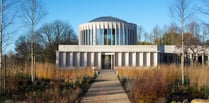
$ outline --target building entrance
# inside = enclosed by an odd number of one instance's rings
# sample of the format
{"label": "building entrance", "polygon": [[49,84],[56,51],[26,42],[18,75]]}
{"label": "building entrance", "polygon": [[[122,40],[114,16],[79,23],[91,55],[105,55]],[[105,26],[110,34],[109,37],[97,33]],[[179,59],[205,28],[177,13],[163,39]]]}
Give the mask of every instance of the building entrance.
{"label": "building entrance", "polygon": [[113,69],[114,67],[114,56],[110,54],[105,53],[107,54],[103,54],[102,57],[102,62],[101,60],[102,64],[102,69]]}
{"label": "building entrance", "polygon": [[102,68],[105,69],[111,69],[111,55],[102,55]]}

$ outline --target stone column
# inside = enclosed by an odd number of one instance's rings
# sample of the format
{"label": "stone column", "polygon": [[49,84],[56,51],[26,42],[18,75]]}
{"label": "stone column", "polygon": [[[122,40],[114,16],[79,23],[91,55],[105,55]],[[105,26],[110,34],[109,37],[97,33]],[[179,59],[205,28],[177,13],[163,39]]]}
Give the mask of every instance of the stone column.
{"label": "stone column", "polygon": [[193,65],[193,62],[192,53],[188,54],[190,55],[190,64]]}
{"label": "stone column", "polygon": [[60,52],[56,51],[56,66],[59,66],[59,53]]}
{"label": "stone column", "polygon": [[122,66],[121,63],[122,61],[121,56],[122,58],[122,53],[120,51],[118,54],[118,66]]}
{"label": "stone column", "polygon": [[84,52],[84,59],[83,57],[84,61],[84,66],[87,66],[87,52]]}
{"label": "stone column", "polygon": [[155,66],[155,68],[158,64],[158,52],[156,52],[153,54],[154,58],[153,56],[154,62],[153,66]]}
{"label": "stone column", "polygon": [[204,54],[202,54],[202,65],[204,65]]}
{"label": "stone column", "polygon": [[136,52],[133,52],[132,55],[132,66],[136,66]]}
{"label": "stone column", "polygon": [[198,54],[196,52],[196,62],[198,62]]}
{"label": "stone column", "polygon": [[92,34],[93,40],[92,38],[93,44],[94,45],[96,45],[96,29],[94,25],[92,33],[93,35]]}
{"label": "stone column", "polygon": [[77,67],[80,67],[80,52],[77,52]]}
{"label": "stone column", "polygon": [[113,68],[113,64],[111,63],[113,63],[112,58],[113,60],[113,55],[110,55],[110,61],[111,65],[110,67],[111,71]]}
{"label": "stone column", "polygon": [[94,66],[94,52],[91,52],[91,66]]}
{"label": "stone column", "polygon": [[[118,32],[118,38],[117,38],[119,42],[119,45],[121,45],[120,36],[121,36],[120,33],[121,29],[120,31],[120,27],[119,25]],[[116,29],[116,31],[117,31],[117,30]]]}
{"label": "stone column", "polygon": [[113,70],[115,69],[116,61],[116,57],[115,59],[116,53],[114,53],[113,58]]}
{"label": "stone column", "polygon": [[86,45],[89,45],[89,39],[88,30],[86,30]]}
{"label": "stone column", "polygon": [[127,51],[125,54],[125,66],[129,66],[129,53]]}
{"label": "stone column", "polygon": [[150,67],[151,65],[150,60],[151,62],[151,57],[150,59],[151,55],[150,54],[152,53],[148,52],[146,53],[147,55],[146,56],[147,60],[146,58],[147,63],[146,61],[147,65],[147,67]]}
{"label": "stone column", "polygon": [[208,63],[208,67],[209,65],[209,55],[207,56],[208,58],[208,62],[207,60]]}
{"label": "stone column", "polygon": [[101,52],[98,52],[98,69],[101,69]]}
{"label": "stone column", "polygon": [[143,64],[144,60],[143,56],[143,52],[140,52],[139,55],[140,56],[140,60],[138,61],[140,61],[139,66],[145,66]]}
{"label": "stone column", "polygon": [[73,52],[70,52],[70,67],[73,67]]}
{"label": "stone column", "polygon": [[63,52],[63,67],[66,67],[66,52]]}

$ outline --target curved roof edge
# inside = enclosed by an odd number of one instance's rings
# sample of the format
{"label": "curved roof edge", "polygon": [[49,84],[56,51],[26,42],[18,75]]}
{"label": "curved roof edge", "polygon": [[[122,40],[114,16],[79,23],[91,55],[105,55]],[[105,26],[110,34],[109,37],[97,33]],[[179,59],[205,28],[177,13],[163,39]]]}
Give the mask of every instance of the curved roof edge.
{"label": "curved roof edge", "polygon": [[115,17],[110,16],[101,16],[103,17],[99,17],[94,19],[88,22],[120,22],[129,23],[127,22],[126,21]]}

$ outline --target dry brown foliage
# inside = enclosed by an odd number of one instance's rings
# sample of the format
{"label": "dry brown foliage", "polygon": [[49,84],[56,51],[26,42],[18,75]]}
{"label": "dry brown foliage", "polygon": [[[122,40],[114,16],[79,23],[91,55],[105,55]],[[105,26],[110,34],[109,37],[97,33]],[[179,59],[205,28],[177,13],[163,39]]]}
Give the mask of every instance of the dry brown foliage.
{"label": "dry brown foliage", "polygon": [[[181,68],[175,65],[160,65],[160,66],[153,68],[154,67],[148,68],[144,68],[128,67],[124,68],[120,67],[117,68],[119,78],[127,78],[130,82],[131,80],[131,87],[130,96],[133,101],[137,103],[152,102],[157,100],[160,98],[166,97],[166,96],[170,91],[167,90],[171,90],[176,86],[182,85],[181,84]],[[186,85],[196,87],[199,89],[204,85],[205,86],[209,86],[209,68],[208,66],[202,67],[204,66],[201,66],[197,67],[186,67],[185,70],[185,81]]]}

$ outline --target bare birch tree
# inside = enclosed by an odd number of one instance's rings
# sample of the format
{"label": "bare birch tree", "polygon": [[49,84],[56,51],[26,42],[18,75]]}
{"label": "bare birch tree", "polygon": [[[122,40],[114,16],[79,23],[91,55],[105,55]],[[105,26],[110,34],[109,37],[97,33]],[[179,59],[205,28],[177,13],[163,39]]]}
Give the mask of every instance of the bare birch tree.
{"label": "bare birch tree", "polygon": [[18,9],[13,10],[15,9],[14,8],[17,3],[17,1],[15,0],[1,0],[0,3],[0,89],[1,87],[1,82],[2,78],[1,80],[2,74],[1,76],[2,72],[2,51],[3,47],[8,46],[9,39],[7,38],[10,38],[11,34],[12,34],[14,29],[13,30],[9,29],[14,22],[15,18],[16,18],[17,12]]}
{"label": "bare birch tree", "polygon": [[191,0],[174,0],[174,4],[171,6],[170,7],[170,13],[172,18],[181,25],[181,33],[182,39],[181,37],[182,44],[181,42],[182,46],[181,44],[182,52],[181,59],[181,63],[182,79],[182,85],[184,85],[184,36],[185,24],[191,17],[193,13],[191,10],[192,2]]}
{"label": "bare birch tree", "polygon": [[34,58],[35,60],[34,56],[35,58],[34,51],[34,39],[35,31],[37,24],[39,24],[41,20],[45,17],[47,13],[46,12],[42,2],[40,1],[42,0],[24,0],[23,2],[22,0],[23,7],[22,5],[23,13],[23,18],[25,23],[29,28],[31,43],[31,78],[32,82],[34,81],[35,77],[35,66],[34,61],[35,63]]}

